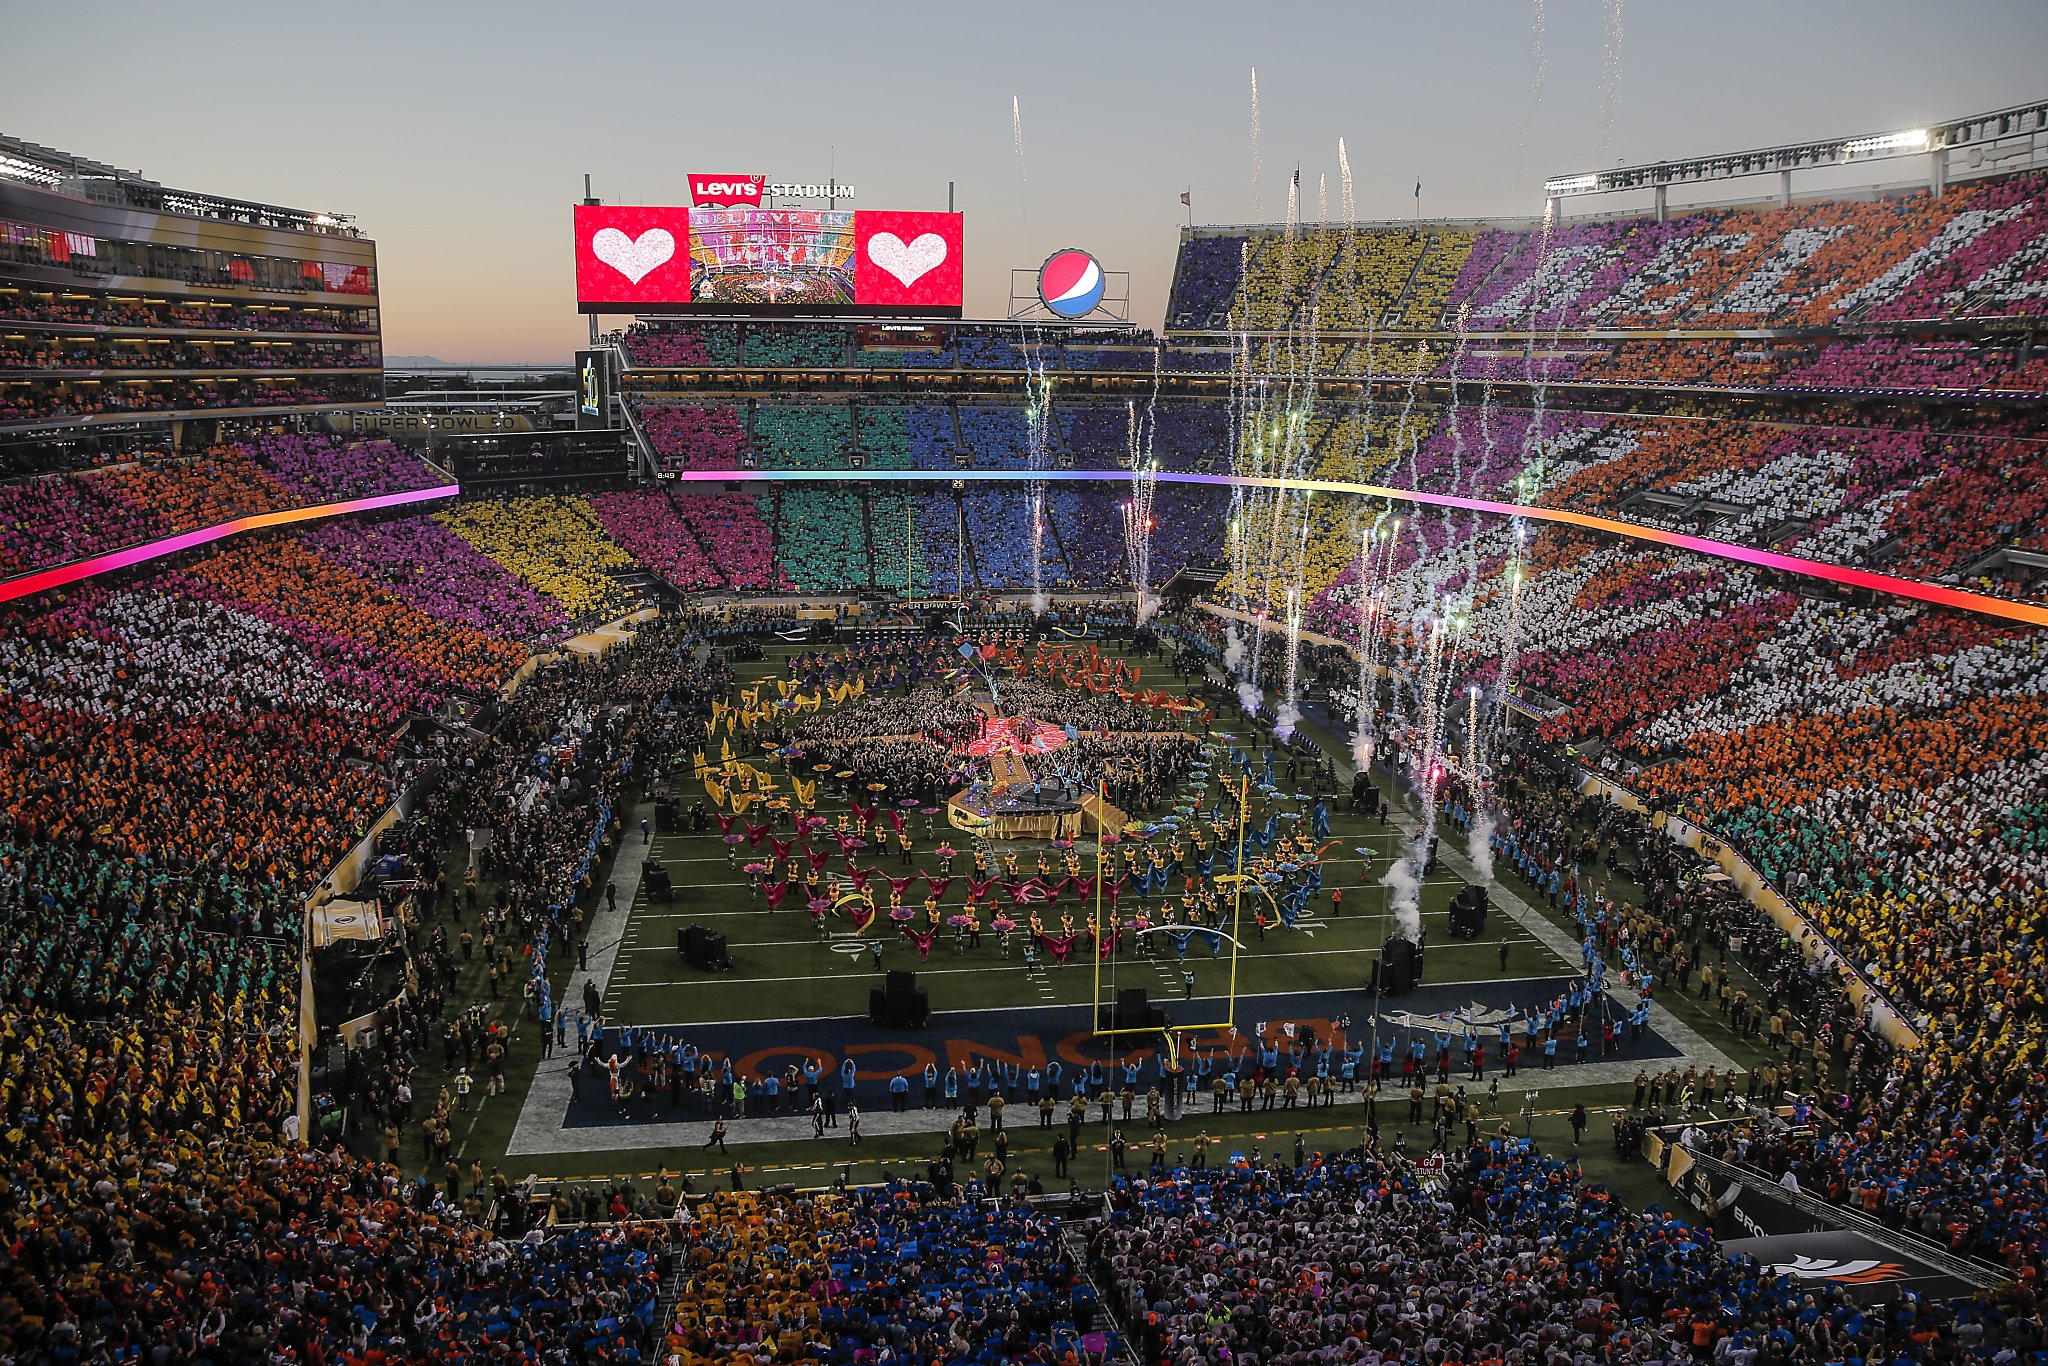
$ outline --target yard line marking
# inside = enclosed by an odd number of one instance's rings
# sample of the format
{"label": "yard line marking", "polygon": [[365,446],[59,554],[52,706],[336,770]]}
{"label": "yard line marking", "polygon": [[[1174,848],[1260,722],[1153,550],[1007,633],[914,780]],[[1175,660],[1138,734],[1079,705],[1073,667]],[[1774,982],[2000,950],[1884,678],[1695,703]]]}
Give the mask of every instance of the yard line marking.
{"label": "yard line marking", "polygon": [[[618,983],[614,990],[636,991],[670,989],[679,986],[743,985],[758,986],[763,984],[825,981],[838,982],[873,976],[873,972],[848,971],[844,972],[770,977],[741,976],[715,973],[696,977],[645,982]],[[917,970],[921,976],[987,974],[989,967],[936,968],[920,966]],[[1563,979],[1567,974],[1552,973],[1537,977],[1483,979],[1488,983]],[[1305,992],[1366,991],[1362,976],[1358,986],[1314,987],[1299,989]],[[1262,955],[1266,957],[1329,956],[1329,950],[1305,950]],[[1239,992],[1240,998],[1253,995],[1288,994],[1284,992]],[[755,1023],[750,1020],[700,1021],[694,1023]],[[1047,970],[1042,964],[1035,975],[1045,975]],[[1075,972],[1077,982],[1087,974]]]}
{"label": "yard line marking", "polygon": [[[754,902],[746,909],[720,911],[667,909],[661,910],[634,910],[635,919],[648,921],[669,920],[699,920],[713,918],[800,916],[806,913],[800,909],[771,912],[766,909],[765,902]],[[1365,922],[1388,914],[1384,910],[1352,900],[1352,911],[1337,919]],[[1448,907],[1441,910],[1434,909],[1422,911],[1423,919],[1449,919]],[[1143,906],[1152,904],[1150,899],[1121,898],[1118,906]],[[1069,902],[1032,902],[1032,906],[1068,910]],[[698,884],[703,887],[729,887],[747,885],[743,883]],[[1329,921],[1311,920],[1303,922],[1316,928]],[[958,910],[951,902],[941,909]],[[1448,882],[1464,885],[1461,880],[1452,879]],[[1366,884],[1369,890],[1379,884]]]}

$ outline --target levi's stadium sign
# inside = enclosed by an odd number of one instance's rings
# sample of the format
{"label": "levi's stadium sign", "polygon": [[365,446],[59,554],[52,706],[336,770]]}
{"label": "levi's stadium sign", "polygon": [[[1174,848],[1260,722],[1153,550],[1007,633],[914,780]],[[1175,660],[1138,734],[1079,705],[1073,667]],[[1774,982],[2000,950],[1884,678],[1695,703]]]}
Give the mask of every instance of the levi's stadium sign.
{"label": "levi's stadium sign", "polygon": [[848,184],[832,182],[825,184],[776,184],[767,187],[767,192],[772,198],[844,198],[849,199],[854,197],[853,186]]}
{"label": "levi's stadium sign", "polygon": [[759,176],[731,175],[706,175],[693,173],[688,176],[693,205],[724,205],[745,204],[759,207],[766,178]]}
{"label": "levi's stadium sign", "polygon": [[850,199],[854,197],[854,186],[833,181],[822,183],[767,183],[764,176],[690,173],[688,177],[693,206],[729,206],[742,204],[759,207],[764,196],[780,199]]}

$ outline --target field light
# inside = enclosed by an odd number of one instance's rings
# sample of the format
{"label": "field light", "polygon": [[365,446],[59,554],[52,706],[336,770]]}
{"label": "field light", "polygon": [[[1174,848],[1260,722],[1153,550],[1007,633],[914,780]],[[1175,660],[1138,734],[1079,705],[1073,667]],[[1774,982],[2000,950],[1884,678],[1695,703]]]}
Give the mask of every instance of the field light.
{"label": "field light", "polygon": [[1844,149],[1847,156],[1853,157],[1925,148],[1929,140],[1928,130],[1921,128],[1849,140]]}

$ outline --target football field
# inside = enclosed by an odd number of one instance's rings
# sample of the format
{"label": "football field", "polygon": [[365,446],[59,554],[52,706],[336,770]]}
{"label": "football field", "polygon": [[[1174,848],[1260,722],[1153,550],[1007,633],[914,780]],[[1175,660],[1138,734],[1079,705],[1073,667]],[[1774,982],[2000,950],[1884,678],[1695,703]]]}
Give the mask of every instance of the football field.
{"label": "football field", "polygon": [[[1031,944],[1030,915],[1056,941],[1089,922],[1097,847],[1089,838],[1069,850],[1032,842],[980,846],[999,890],[1005,855],[1060,896],[1003,905],[1017,926],[1002,934],[985,908],[977,936],[942,924],[962,909],[976,841],[919,808],[903,812],[911,861],[894,848],[874,863],[840,854],[828,836],[852,806],[846,793],[820,789],[815,810],[828,824],[810,844],[833,849],[828,871],[872,867],[878,913],[863,927],[836,908],[814,914],[800,885],[770,909],[763,877],[788,877],[773,840],[802,860],[787,816],[755,843],[725,841],[719,828],[642,836],[646,805],[627,821],[612,877],[621,897],[591,921],[586,966],[567,975],[557,992],[573,1012],[588,987],[601,999],[609,1047],[631,1059],[639,1042],[733,1060],[742,1078],[810,1072],[833,1109],[833,1127],[820,1138],[803,1094],[751,1097],[737,1114],[721,1080],[716,1099],[663,1086],[650,1068],[624,1104],[596,1076],[571,1077],[564,1053],[539,1065],[504,1149],[523,1169],[632,1174],[699,1166],[716,1117],[748,1170],[818,1179],[849,1161],[928,1160],[964,1100],[983,1101],[1006,1076],[1022,1155],[1051,1140],[1023,1110],[1042,1095],[1056,1095],[1062,1122],[1074,1091],[1160,1085],[1160,1031],[1101,1037],[1092,1004],[1141,987],[1175,1024],[1184,1069],[1199,1085],[1181,1129],[1198,1121],[1220,1141],[1250,1140],[1280,1126],[1307,1129],[1323,1147],[1357,1143],[1371,1059],[1391,1045],[1397,1066],[1419,1041],[1432,1062],[1443,1039],[1453,1039],[1457,1065],[1468,1029],[1487,1045],[1487,1080],[1473,1083],[1459,1064],[1452,1079],[1479,1094],[1498,1080],[1511,1113],[1522,1090],[1566,1085],[1592,1097],[1612,1095],[1642,1066],[1727,1064],[1725,1053],[1673,1019],[1603,1060],[1597,1041],[1582,1061],[1568,1035],[1553,1073],[1531,1049],[1516,1079],[1502,1079],[1497,1029],[1569,988],[1577,956],[1569,933],[1505,887],[1494,888],[1494,912],[1476,941],[1449,937],[1449,903],[1472,871],[1448,840],[1420,898],[1427,945],[1421,989],[1376,1001],[1368,987],[1373,961],[1392,929],[1391,889],[1380,880],[1412,837],[1414,814],[1396,809],[1390,823],[1346,811],[1341,794],[1328,794],[1321,889],[1288,927],[1269,901],[1263,935],[1253,922],[1260,895],[1244,894],[1238,942],[1131,932],[1132,920],[1186,894],[1180,877],[1158,896],[1118,898],[1123,941],[1097,963],[1080,941],[1062,964]],[[1214,1110],[1213,1078],[1276,1055],[1288,1066],[1309,1038],[1332,1043],[1331,1076],[1350,1052],[1358,1081],[1316,1111]],[[1252,736],[1213,739],[1209,768],[1174,794],[1184,836],[1195,819],[1211,826],[1213,842],[1237,837],[1224,787]],[[915,972],[932,1011],[923,1028],[891,1028],[869,1021],[870,992],[895,971]],[[695,924],[725,934],[730,970],[710,971],[684,964],[678,932]],[[923,903],[942,886],[941,922],[921,947],[887,916],[886,876],[900,880],[914,929],[928,925]],[[1297,811],[1288,828],[1309,825],[1318,793],[1291,790],[1253,796],[1253,825]],[[673,893],[652,899],[639,873],[646,859],[667,870]],[[855,1153],[839,1118],[852,1105],[862,1110],[867,1147]],[[1634,997],[1618,992],[1593,1007],[1594,1020],[1625,1014]],[[675,787],[684,811],[701,793],[685,763]],[[781,668],[783,655],[742,669],[741,686]],[[1087,1133],[1106,1162],[1108,1133]],[[1395,1078],[1381,1122],[1394,1119]]]}

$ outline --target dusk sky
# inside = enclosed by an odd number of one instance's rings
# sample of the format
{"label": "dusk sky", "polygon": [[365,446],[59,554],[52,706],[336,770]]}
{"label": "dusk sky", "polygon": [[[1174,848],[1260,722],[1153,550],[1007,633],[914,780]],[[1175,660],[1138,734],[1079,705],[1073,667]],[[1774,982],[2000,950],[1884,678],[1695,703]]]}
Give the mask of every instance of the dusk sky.
{"label": "dusk sky", "polygon": [[[1278,221],[1298,162],[1306,218],[1315,218],[1318,177],[1328,175],[1328,216],[1340,216],[1336,141],[1347,139],[1360,219],[1409,218],[1419,177],[1424,217],[1535,216],[1544,176],[1611,164],[1909,127],[2048,94],[2048,1],[1724,0],[1708,5],[1626,0],[1614,45],[1603,0],[1377,4],[630,4],[570,3],[140,4],[124,2],[9,7],[0,129],[189,189],[351,214],[378,243],[386,352],[473,362],[562,359],[586,332],[575,311],[569,214],[587,171],[607,203],[687,203],[686,172],[765,173],[771,180],[852,182],[858,208],[944,209],[949,179],[966,219],[968,316],[1004,316],[1012,268],[1033,268],[1054,248],[1079,245],[1131,276],[1133,321],[1158,325],[1189,188],[1196,224]],[[1921,161],[1867,165],[1834,185],[1906,182],[1925,174]],[[1261,171],[1255,188],[1250,73],[1258,69]],[[1711,187],[1715,201],[1768,194],[1774,181]],[[1022,167],[1013,142],[1012,98],[1022,110]]]}

